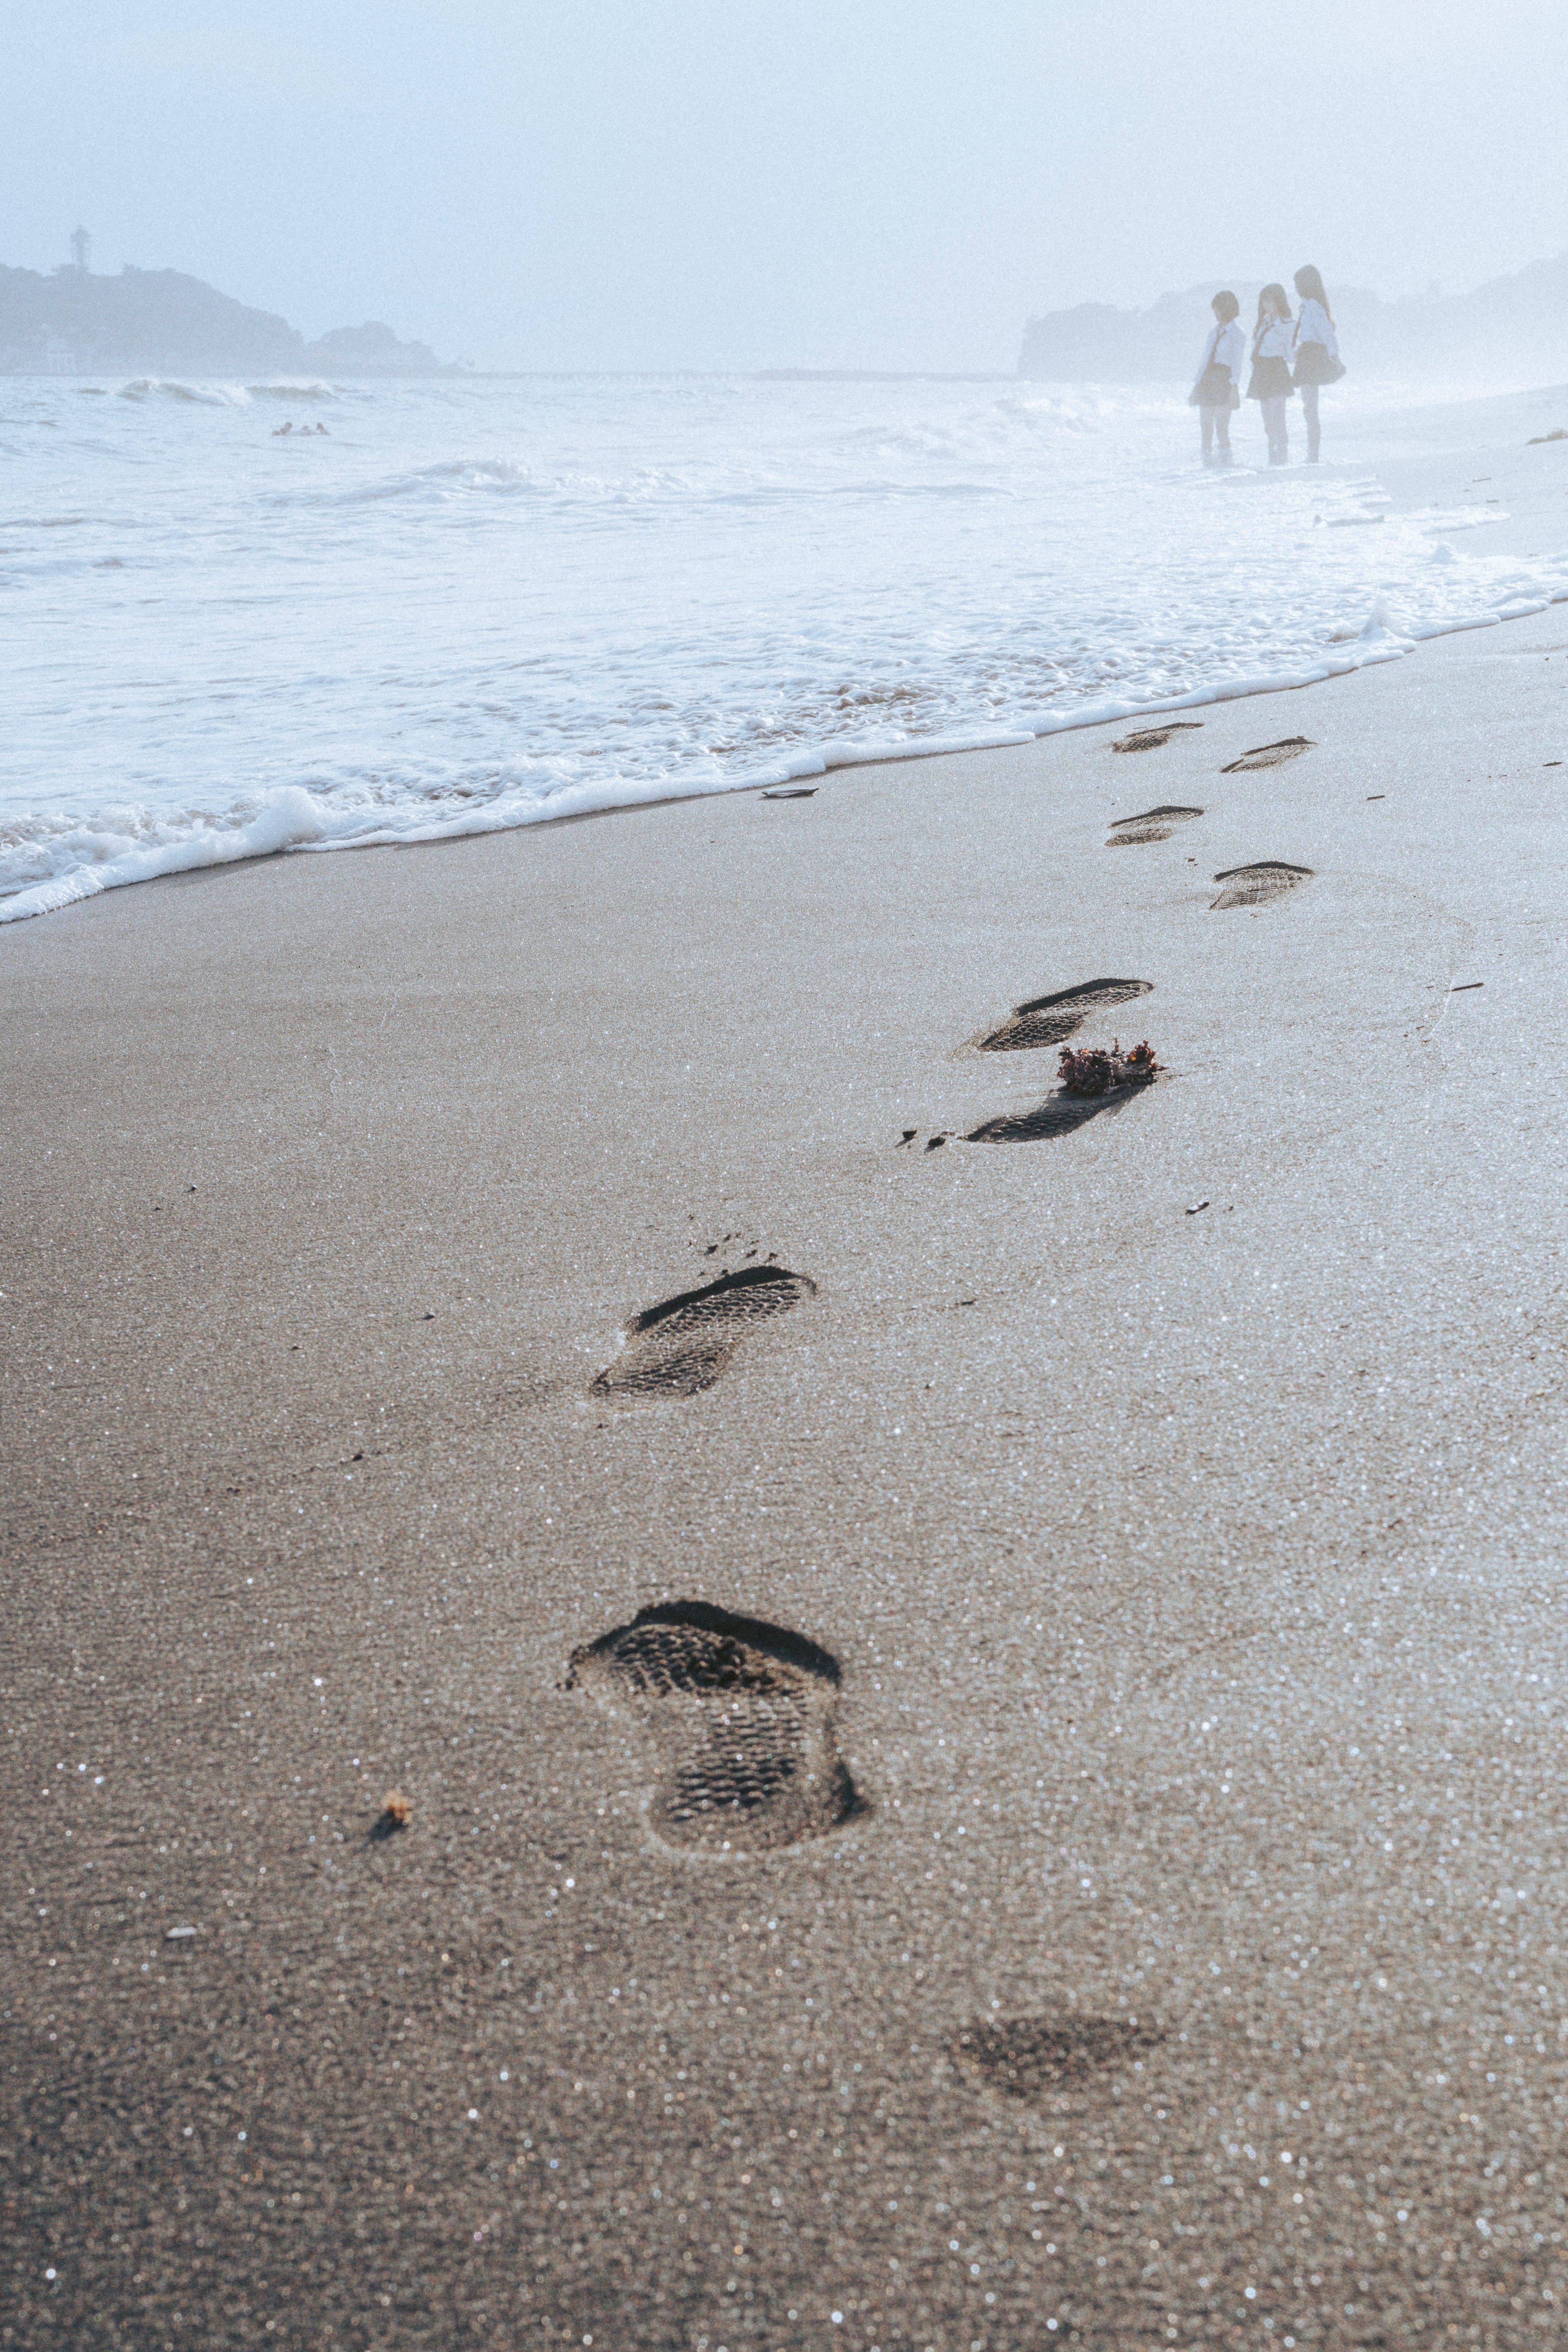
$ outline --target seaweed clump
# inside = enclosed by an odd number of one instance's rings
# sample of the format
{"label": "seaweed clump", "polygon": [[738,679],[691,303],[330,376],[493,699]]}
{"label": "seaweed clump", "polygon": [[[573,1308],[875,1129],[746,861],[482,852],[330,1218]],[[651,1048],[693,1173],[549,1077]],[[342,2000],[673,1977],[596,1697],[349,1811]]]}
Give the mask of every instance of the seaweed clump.
{"label": "seaweed clump", "polygon": [[1058,1076],[1067,1093],[1088,1097],[1100,1096],[1118,1087],[1150,1083],[1161,1069],[1150,1043],[1145,1040],[1123,1053],[1116,1040],[1110,1050],[1087,1046],[1077,1051],[1064,1046],[1060,1057]]}

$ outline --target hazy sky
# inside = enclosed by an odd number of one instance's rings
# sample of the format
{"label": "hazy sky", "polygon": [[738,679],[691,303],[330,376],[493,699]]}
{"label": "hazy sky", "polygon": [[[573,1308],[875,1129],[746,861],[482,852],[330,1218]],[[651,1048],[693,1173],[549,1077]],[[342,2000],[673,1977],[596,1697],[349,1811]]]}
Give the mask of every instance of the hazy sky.
{"label": "hazy sky", "polygon": [[79,218],[95,236],[95,268],[178,267],[315,332],[371,316],[485,366],[634,368],[793,365],[1011,369],[1026,313],[1090,299],[1130,304],[1215,275],[1282,276],[1311,257],[1333,284],[1456,291],[1568,247],[1568,178],[1562,158],[1568,19],[1564,0],[8,0],[0,118],[7,195],[0,261],[52,268]]}

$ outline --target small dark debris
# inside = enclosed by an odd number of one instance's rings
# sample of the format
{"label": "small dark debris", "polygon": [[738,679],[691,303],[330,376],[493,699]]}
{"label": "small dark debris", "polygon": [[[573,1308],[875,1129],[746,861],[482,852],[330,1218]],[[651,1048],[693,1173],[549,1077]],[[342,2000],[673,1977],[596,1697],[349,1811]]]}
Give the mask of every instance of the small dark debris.
{"label": "small dark debris", "polygon": [[365,1457],[363,1450],[355,1453],[352,1457],[353,1461],[357,1462],[363,1461]]}
{"label": "small dark debris", "polygon": [[817,788],[798,786],[763,792],[761,797],[766,800],[795,800],[815,796]]}
{"label": "small dark debris", "polygon": [[1564,763],[1559,760],[1553,761],[1542,763],[1543,768],[1555,768],[1560,767]]}
{"label": "small dark debris", "polygon": [[1190,1216],[1194,1215],[1207,1209],[1210,1204],[1208,1200],[1205,1199],[1188,1206],[1185,1213]]}
{"label": "small dark debris", "polygon": [[1464,992],[1484,987],[1485,983],[1481,982],[1454,984],[1451,988],[1450,992]]}
{"label": "small dark debris", "polygon": [[1542,436],[1530,437],[1526,446],[1539,446],[1568,440],[1568,428],[1555,428]]}
{"label": "small dark debris", "polygon": [[1378,801],[1386,797],[1385,793],[1378,793],[1366,796],[1368,802]]}
{"label": "small dark debris", "polygon": [[420,1319],[428,1320],[435,1319],[435,1315],[433,1310],[426,1310]]}
{"label": "small dark debris", "polygon": [[928,1140],[925,1147],[927,1152],[942,1148],[947,1139],[946,1134],[938,1134]]}
{"label": "small dark debris", "polygon": [[919,1131],[916,1128],[902,1131],[900,1143],[896,1148],[904,1148],[914,1139]]}
{"label": "small dark debris", "polygon": [[379,1843],[386,1841],[406,1827],[411,1812],[411,1803],[398,1790],[388,1791],[383,1811],[370,1829],[368,1835],[370,1842]]}

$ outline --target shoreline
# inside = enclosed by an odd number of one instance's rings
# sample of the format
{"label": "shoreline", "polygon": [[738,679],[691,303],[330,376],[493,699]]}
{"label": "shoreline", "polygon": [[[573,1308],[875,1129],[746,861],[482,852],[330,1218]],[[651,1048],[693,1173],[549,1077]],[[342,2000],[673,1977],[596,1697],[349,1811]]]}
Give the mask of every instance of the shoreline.
{"label": "shoreline", "polygon": [[[301,759],[299,726],[284,727],[271,761],[262,756],[268,736],[262,720],[222,759],[207,757],[192,766],[178,805],[155,806],[174,793],[174,778],[137,766],[138,743],[117,733],[106,707],[82,714],[82,770],[76,779],[72,810],[37,810],[35,791],[19,779],[32,765],[20,734],[6,800],[15,805],[6,828],[6,879],[29,878],[0,901],[0,924],[8,927],[126,884],[198,865],[239,863],[280,850],[416,845],[475,832],[546,824],[606,807],[657,804],[772,789],[847,767],[921,761],[988,745],[1010,744],[1119,722],[1147,723],[1169,710],[1203,709],[1262,693],[1289,691],[1402,655],[1431,636],[1531,614],[1563,594],[1561,569],[1568,556],[1550,553],[1560,535],[1557,450],[1523,442],[1550,394],[1528,398],[1424,408],[1395,418],[1367,413],[1352,417],[1328,466],[1309,483],[1290,468],[1291,497],[1281,509],[1276,496],[1282,479],[1240,467],[1229,475],[1205,477],[1184,463],[1178,474],[1186,518],[1184,553],[1162,544],[1163,590],[1175,599],[1168,622],[1177,634],[1169,647],[1150,625],[1152,608],[1134,592],[1126,614],[1089,613],[1079,587],[1070,587],[1058,616],[1070,642],[1053,646],[1048,617],[1028,625],[1051,661],[1045,674],[1031,668],[1005,604],[984,619],[995,599],[967,593],[964,565],[952,577],[968,614],[963,627],[983,631],[972,646],[965,634],[917,647],[913,664],[927,734],[889,741],[875,733],[875,709],[903,658],[880,627],[868,625],[865,716],[840,698],[783,691],[784,717],[799,730],[788,743],[751,742],[752,720],[739,726],[740,744],[730,743],[723,715],[749,709],[745,696],[766,698],[790,672],[789,656],[781,640],[781,669],[760,672],[746,645],[721,636],[710,650],[734,667],[722,691],[710,691],[693,671],[684,686],[674,677],[657,690],[678,698],[657,708],[685,712],[667,740],[637,732],[599,739],[594,731],[595,690],[585,688],[584,731],[551,732],[550,700],[519,706],[520,737],[536,747],[530,758],[505,749],[504,697],[481,690],[497,748],[487,753],[475,736],[470,755],[458,760],[442,732],[438,703],[428,715],[429,755],[410,764],[403,753],[422,730],[393,730],[390,769],[384,779],[357,748],[331,750],[334,681],[321,680],[321,740]],[[1243,549],[1251,531],[1271,551],[1255,576],[1262,605],[1234,599],[1197,634],[1205,650],[1194,655],[1185,614],[1202,582],[1219,579],[1232,539]],[[1381,585],[1380,562],[1347,553],[1352,541],[1295,528],[1313,520],[1373,522],[1384,509],[1402,539],[1392,577]],[[348,484],[351,490],[425,495],[431,484],[397,437],[402,427],[384,418],[376,430],[392,433],[403,470]],[[511,463],[477,457],[461,474],[464,498],[510,497],[521,479]],[[104,551],[82,541],[75,567],[84,579],[104,573],[103,595],[123,598],[121,555]],[[1007,709],[1042,690],[1045,703],[996,722],[988,717],[946,724],[939,714],[958,714],[981,698]],[[62,740],[58,715],[34,714],[38,759],[59,755]],[[221,776],[248,772],[296,777],[237,800]],[[224,412],[204,413],[196,435],[211,461],[210,436],[248,431]],[[629,654],[598,681],[615,696],[649,663]],[[1097,541],[1094,507],[1083,508],[1080,482],[1076,523],[1080,565]],[[353,473],[369,462],[372,444],[322,443]],[[1124,523],[1146,505],[1151,483],[1133,468]],[[1302,541],[1310,588],[1285,570],[1293,531]],[[183,727],[199,716],[200,693],[186,682],[176,696]],[[1199,667],[1212,672],[1210,679],[1178,693],[1152,690]],[[122,803],[121,779],[144,772],[149,803]],[[1483,524],[1462,560],[1438,533],[1470,531]],[[594,773],[600,751],[613,742],[620,778]],[[1386,489],[1369,501],[1359,470],[1370,465]],[[719,765],[721,754],[750,771],[742,776],[700,772]],[[444,496],[450,465],[432,469],[435,489]],[[1037,468],[1018,478],[1032,498],[1039,494]],[[176,420],[174,449],[187,446],[186,419]],[[849,721],[862,732],[824,736],[823,730]],[[174,625],[188,636],[198,616],[187,612]],[[1436,566],[1468,562],[1469,569],[1427,571],[1427,556]],[[982,698],[974,685],[994,670],[994,684]],[[550,767],[544,782],[560,788],[540,791],[539,761]],[[1510,433],[1522,444],[1500,446],[1495,436]],[[59,614],[76,610],[74,586]],[[366,802],[359,796],[372,788],[387,797]],[[1284,599],[1277,609],[1267,602],[1273,590]],[[999,486],[986,472],[987,496]],[[153,426],[136,424],[132,438]],[[1105,593],[1117,593],[1108,572]],[[1107,659],[1089,657],[1097,645]],[[948,552],[963,550],[962,533]],[[637,776],[645,764],[659,772]],[[1009,562],[1023,561],[1015,544]],[[975,459],[983,473],[992,459]],[[1307,551],[1308,539],[1324,543]]]}
{"label": "shoreline", "polygon": [[[183,872],[246,866],[273,856],[388,848],[415,850],[471,838],[755,793],[844,771],[978,755],[1171,712],[1307,690],[1409,656],[1433,641],[1538,616],[1568,601],[1568,589],[1563,594],[1519,608],[1426,629],[1355,661],[1335,662],[1306,675],[1206,688],[1154,701],[1093,706],[1092,715],[1068,715],[1032,732],[1000,730],[970,738],[945,737],[928,744],[914,740],[896,748],[825,750],[803,755],[777,772],[698,791],[666,793],[651,787],[646,795],[618,799],[595,806],[486,823],[480,818],[460,819],[420,835],[375,834],[331,841],[299,836],[263,849],[226,850],[217,827],[209,845],[198,837],[177,845],[182,862],[121,882],[93,883],[91,867],[14,895],[20,901],[57,889],[68,892],[46,905],[16,906],[0,898],[0,927],[62,912],[120,888],[142,887]],[[309,815],[292,819],[277,804],[304,792],[302,786],[279,787],[242,832],[310,824]]]}

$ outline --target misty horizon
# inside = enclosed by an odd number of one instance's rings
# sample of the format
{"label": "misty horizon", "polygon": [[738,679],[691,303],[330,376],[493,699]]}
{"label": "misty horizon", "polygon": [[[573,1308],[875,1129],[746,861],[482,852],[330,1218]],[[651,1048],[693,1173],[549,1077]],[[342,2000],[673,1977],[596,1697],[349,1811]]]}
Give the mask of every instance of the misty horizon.
{"label": "misty horizon", "polygon": [[1556,95],[1568,58],[1568,23],[1535,0],[1474,16],[1452,5],[1185,11],[1179,23],[1144,0],[1040,9],[1005,0],[972,19],[874,0],[850,21],[819,4],[779,11],[683,0],[651,21],[619,0],[514,17],[482,0],[428,19],[418,10],[164,0],[130,33],[100,0],[66,10],[18,0],[0,118],[12,160],[9,245],[18,264],[52,270],[79,220],[95,234],[100,268],[171,266],[288,318],[308,337],[368,317],[486,368],[1010,370],[1026,318],[1097,299],[1135,309],[1204,279],[1220,244],[1253,279],[1284,277],[1308,258],[1334,284],[1375,288],[1389,301],[1484,284],[1568,247],[1568,199],[1556,167]]}
{"label": "misty horizon", "polygon": [[[1134,304],[1108,299],[1026,313],[1019,324],[1024,348],[1012,367],[965,366],[890,368],[864,361],[821,367],[801,361],[780,360],[766,367],[672,362],[661,366],[530,366],[525,361],[485,369],[462,353],[436,355],[409,323],[358,318],[352,326],[342,320],[310,336],[297,329],[292,312],[262,312],[239,289],[212,288],[170,262],[149,267],[126,259],[113,268],[100,264],[98,238],[80,224],[67,241],[76,257],[42,268],[31,262],[0,262],[0,273],[24,271],[46,281],[175,277],[199,285],[255,317],[286,326],[306,347],[299,356],[329,364],[328,346],[337,344],[340,373],[354,373],[350,347],[361,337],[375,336],[422,354],[433,368],[517,376],[675,374],[837,378],[1004,381],[1014,375],[1097,381],[1109,373],[1103,367],[1069,367],[1057,371],[1029,364],[1037,330],[1103,318],[1121,329],[1157,331],[1153,341],[1163,346],[1166,365],[1150,369],[1144,381],[1182,374],[1173,339],[1184,332],[1180,306],[1187,306],[1200,323],[1213,292],[1228,285],[1250,304],[1262,280],[1257,274],[1214,271],[1184,287],[1163,289],[1149,302]],[[1434,280],[1417,293],[1390,299],[1373,287],[1338,283],[1336,296],[1362,319],[1370,306],[1393,321],[1436,310],[1453,310],[1479,294],[1523,289],[1568,260],[1568,253],[1535,258],[1518,272],[1454,289]],[[1557,288],[1549,286],[1543,320],[1549,341],[1567,311],[1556,308]],[[1504,389],[1534,380],[1514,370]],[[5,365],[3,321],[0,318],[0,372]],[[1568,367],[1567,332],[1562,341],[1563,366]],[[1110,380],[1124,380],[1127,370],[1111,368]]]}

